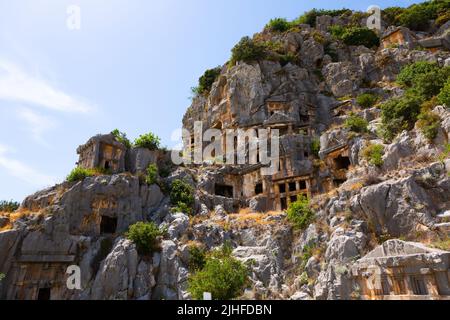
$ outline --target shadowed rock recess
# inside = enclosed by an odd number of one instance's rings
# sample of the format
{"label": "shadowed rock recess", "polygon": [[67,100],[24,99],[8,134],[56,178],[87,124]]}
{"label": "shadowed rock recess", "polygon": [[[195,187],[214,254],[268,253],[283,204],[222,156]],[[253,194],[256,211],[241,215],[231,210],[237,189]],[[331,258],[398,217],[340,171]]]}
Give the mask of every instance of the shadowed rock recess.
{"label": "shadowed rock recess", "polygon": [[[450,22],[430,21],[428,27],[417,30],[392,22],[383,22],[383,31],[376,35],[380,46],[368,47],[349,42],[340,36],[345,28],[365,28],[368,15],[358,12],[320,13],[311,24],[289,23],[281,32],[271,24],[248,40],[264,52],[254,57],[234,58],[215,71],[212,84],[197,91],[183,119],[183,127],[193,132],[195,121],[203,121],[203,129],[278,129],[280,134],[280,158],[277,172],[270,176],[263,175],[264,166],[211,164],[174,166],[167,150],[153,150],[131,146],[112,134],[95,136],[77,150],[80,156],[78,166],[96,172],[75,181],[67,181],[27,197],[16,212],[0,213],[0,273],[4,275],[0,283],[0,299],[191,299],[190,279],[198,270],[192,267],[194,247],[209,252],[226,244],[232,248],[231,256],[247,266],[249,280],[235,298],[308,300],[321,299],[450,299],[450,112],[448,99],[450,67]],[[432,66],[447,77],[431,94],[397,78],[401,71],[420,62]],[[127,232],[133,224],[152,221],[163,234],[157,237],[158,249],[146,254],[141,253]],[[193,203],[174,203],[173,184],[180,179],[192,188]],[[81,289],[68,289],[66,269],[72,265],[80,266]],[[289,215],[302,200],[309,207],[310,217],[300,226]],[[388,104],[410,96],[406,109],[416,101],[419,109],[389,112]],[[425,84],[439,82],[428,72]],[[156,168],[155,179],[147,179],[151,167]]]}

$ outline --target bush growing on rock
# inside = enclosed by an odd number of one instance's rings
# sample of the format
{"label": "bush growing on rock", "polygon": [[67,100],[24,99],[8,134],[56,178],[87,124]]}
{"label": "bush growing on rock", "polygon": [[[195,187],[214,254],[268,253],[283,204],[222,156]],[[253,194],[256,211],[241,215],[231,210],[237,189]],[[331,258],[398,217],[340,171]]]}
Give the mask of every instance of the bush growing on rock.
{"label": "bush growing on rock", "polygon": [[249,63],[263,59],[266,55],[264,45],[253,40],[249,37],[243,37],[239,42],[239,43],[234,46],[232,50],[232,55],[230,63],[231,66],[235,65],[239,61],[243,61]]}
{"label": "bush growing on rock", "polygon": [[154,222],[139,222],[130,226],[125,236],[134,243],[135,243],[137,250],[140,254],[149,255],[154,252],[159,250],[160,238],[163,234],[163,233]]}
{"label": "bush growing on rock", "polygon": [[397,78],[398,83],[414,92],[417,96],[423,100],[427,100],[440,93],[440,92],[450,77],[450,67],[440,68],[437,63],[431,62],[421,61],[409,65],[403,68]]}
{"label": "bush growing on rock", "polygon": [[205,249],[202,247],[197,245],[193,245],[189,247],[189,269],[192,273],[193,272],[201,270],[205,266],[207,253]]}
{"label": "bush growing on rock", "polygon": [[204,292],[211,292],[213,300],[228,300],[236,298],[240,296],[249,282],[249,272],[248,267],[231,255],[231,248],[224,246],[223,248],[212,252],[207,256],[203,268],[189,277],[188,282],[188,290],[194,299],[201,300]]}
{"label": "bush growing on rock", "polygon": [[369,144],[363,151],[363,155],[366,160],[372,165],[380,167],[382,166],[384,162],[382,158],[384,154],[384,146],[380,144]]}
{"label": "bush growing on rock", "polygon": [[399,133],[404,130],[410,130],[414,125],[420,112],[421,99],[415,95],[411,94],[407,94],[400,98],[392,99],[386,102],[381,106],[382,116],[382,125],[380,129],[380,133],[384,139],[390,141]]}
{"label": "bush growing on rock", "polygon": [[362,45],[368,47],[366,48],[378,47],[380,43],[380,40],[377,34],[372,30],[365,27],[353,27],[331,26],[330,31],[334,38],[343,41],[347,45],[352,45],[357,46]]}
{"label": "bush growing on rock", "polygon": [[284,18],[274,18],[273,20],[272,18],[266,26],[267,29],[274,32],[284,32],[290,29],[291,27],[291,23],[289,22]]}
{"label": "bush growing on rock", "polygon": [[441,120],[439,116],[432,112],[431,112],[424,110],[419,114],[417,124],[418,128],[422,131],[423,135],[431,142],[435,139],[438,133],[440,126]]}
{"label": "bush growing on rock", "polygon": [[403,10],[397,17],[398,22],[402,25],[407,27],[413,30],[419,31],[423,31],[427,30],[430,26],[430,20],[437,20],[436,23],[438,25],[442,24],[443,17],[445,18],[446,13],[450,10],[450,2],[445,0],[441,1],[429,1],[413,5]]}
{"label": "bush growing on rock", "polygon": [[287,218],[289,222],[293,225],[295,229],[304,230],[314,219],[315,215],[310,206],[309,201],[305,196],[300,196],[296,202],[291,203],[287,211]]}
{"label": "bush growing on rock", "polygon": [[315,27],[317,17],[321,16],[326,15],[334,17],[343,15],[344,14],[351,14],[351,10],[347,9],[329,10],[322,9],[320,10],[314,8],[314,9],[304,13],[304,14],[292,22],[295,24],[308,24],[312,27]]}
{"label": "bush growing on rock", "polygon": [[438,96],[438,99],[439,103],[443,104],[448,108],[450,108],[450,79],[449,79],[441,90]]}
{"label": "bush growing on rock", "polygon": [[74,182],[81,181],[88,177],[91,177],[95,175],[95,171],[91,169],[87,169],[80,167],[76,167],[70,172],[66,179],[69,182]]}
{"label": "bush growing on rock", "polygon": [[356,101],[358,104],[359,105],[364,108],[370,108],[374,106],[377,102],[378,100],[378,96],[374,94],[368,93],[364,93],[366,94],[362,94],[357,97]]}
{"label": "bush growing on rock", "polygon": [[17,202],[10,200],[12,201],[0,201],[0,212],[6,212],[10,213],[15,211],[19,208],[20,204]]}
{"label": "bush growing on rock", "polygon": [[192,209],[194,202],[194,191],[193,187],[186,182],[182,180],[177,179],[172,182],[170,193],[171,204],[177,207],[174,210],[185,213],[190,214],[192,213]]}
{"label": "bush growing on rock", "polygon": [[117,129],[114,129],[111,133],[113,136],[114,134],[115,139],[119,142],[126,146],[127,148],[131,148],[131,143],[129,139],[127,137],[126,133],[122,132]]}
{"label": "bush growing on rock", "polygon": [[134,141],[134,145],[137,147],[142,148],[147,148],[151,150],[157,150],[160,146],[160,138],[156,135],[150,132],[149,133],[141,135]]}
{"label": "bush growing on rock", "polygon": [[158,167],[154,164],[150,164],[147,169],[147,174],[145,180],[148,185],[156,184],[158,180]]}
{"label": "bush growing on rock", "polygon": [[368,131],[368,122],[363,118],[357,115],[352,113],[346,121],[345,120],[344,127],[345,127],[354,132],[359,133],[364,133]]}
{"label": "bush growing on rock", "polygon": [[205,94],[209,93],[211,89],[213,84],[218,78],[221,72],[222,67],[218,66],[218,67],[211,69],[206,70],[204,74],[199,78],[198,86],[193,88],[192,87],[192,92],[196,95]]}
{"label": "bush growing on rock", "polygon": [[311,151],[314,156],[317,157],[319,156],[319,152],[321,147],[320,143],[320,139],[318,138],[314,138],[311,143]]}

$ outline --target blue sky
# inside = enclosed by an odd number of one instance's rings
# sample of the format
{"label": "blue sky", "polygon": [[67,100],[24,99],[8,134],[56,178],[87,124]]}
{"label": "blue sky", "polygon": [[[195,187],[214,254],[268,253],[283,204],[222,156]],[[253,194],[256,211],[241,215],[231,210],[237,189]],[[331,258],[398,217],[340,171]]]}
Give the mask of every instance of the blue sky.
{"label": "blue sky", "polygon": [[[168,0],[160,1],[138,0],[0,0],[0,198],[21,201],[25,196],[62,180],[77,162],[76,148],[92,135],[109,132],[116,127],[125,132],[133,139],[142,133],[152,131],[159,135],[166,146],[174,146],[170,139],[173,131],[181,126],[181,119],[189,104],[190,90],[204,70],[224,63],[230,57],[230,50],[241,37],[259,32],[270,18],[281,17],[292,19],[312,8],[348,8],[365,11],[373,3],[383,8],[391,5],[406,6],[419,1],[353,1],[247,0]],[[67,26],[67,7],[76,4],[81,10],[81,30],[70,30]]]}

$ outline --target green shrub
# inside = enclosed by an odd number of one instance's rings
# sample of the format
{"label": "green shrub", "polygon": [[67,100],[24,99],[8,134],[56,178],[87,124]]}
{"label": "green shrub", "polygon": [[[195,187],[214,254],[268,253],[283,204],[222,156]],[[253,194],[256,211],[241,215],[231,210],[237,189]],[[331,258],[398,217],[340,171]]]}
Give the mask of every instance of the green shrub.
{"label": "green shrub", "polygon": [[202,247],[195,245],[193,245],[189,247],[189,270],[192,272],[198,271],[204,268],[206,261],[207,254],[206,250]]}
{"label": "green shrub", "polygon": [[189,185],[189,184],[182,180],[177,179],[172,182],[170,193],[171,204],[176,206],[176,210],[185,213],[190,214],[192,213],[192,209],[194,202],[194,191],[193,187]]}
{"label": "green shrub", "polygon": [[231,255],[231,250],[225,247],[220,250],[213,252],[207,256],[203,268],[191,275],[188,279],[188,290],[194,299],[201,300],[204,292],[211,292],[213,300],[229,300],[239,297],[243,292],[245,288],[249,283],[249,272],[248,267]]}
{"label": "green shrub", "polygon": [[377,34],[372,30],[365,27],[350,27],[345,30],[341,36],[341,40],[347,45],[353,45],[357,46],[362,45],[368,47],[366,48],[378,47],[380,43],[380,40]]}
{"label": "green shrub", "polygon": [[422,132],[425,137],[431,142],[435,139],[438,133],[440,126],[441,120],[439,116],[431,112],[424,110],[422,110],[418,117],[418,121],[417,123],[418,127]]}
{"label": "green shrub", "polygon": [[291,28],[291,24],[284,18],[274,18],[273,20],[272,18],[266,26],[267,29],[274,32],[284,32],[290,29]]}
{"label": "green shrub", "polygon": [[388,26],[389,25],[393,25],[398,26],[400,23],[399,17],[405,10],[405,8],[397,7],[389,7],[387,8],[382,10],[382,20],[386,22]]}
{"label": "green shrub", "polygon": [[450,108],[450,79],[449,79],[441,90],[438,96],[438,99],[439,103],[443,104],[448,108]]}
{"label": "green shrub", "polygon": [[91,177],[95,175],[95,170],[91,169],[88,169],[80,167],[76,167],[70,172],[66,179],[69,182],[74,182],[81,181],[88,177]]}
{"label": "green shrub", "polygon": [[279,56],[279,59],[278,59],[281,65],[284,66],[288,64],[289,63],[296,64],[298,61],[298,57],[294,54],[290,52],[286,53],[288,54],[283,54]]}
{"label": "green shrub", "polygon": [[382,104],[381,108],[382,124],[380,132],[384,139],[390,141],[399,133],[404,130],[410,130],[414,125],[420,112],[420,107],[422,102],[420,98],[412,94],[407,94],[400,98],[394,98]]}
{"label": "green shrub", "polygon": [[128,148],[131,148],[131,143],[129,139],[127,137],[126,133],[124,133],[118,130],[119,129],[115,129],[110,133],[113,134],[116,140],[124,145]]}
{"label": "green shrub", "polygon": [[314,138],[311,143],[311,151],[314,156],[317,157],[319,156],[319,152],[321,147],[320,143],[320,139],[318,138]]}
{"label": "green shrub", "polygon": [[255,41],[248,37],[244,37],[236,44],[232,50],[232,55],[230,63],[232,66],[236,64],[236,62],[241,61],[248,63],[261,60],[266,57],[265,47],[264,45]]}
{"label": "green shrub", "polygon": [[158,167],[154,164],[150,164],[147,169],[147,173],[146,178],[145,180],[148,185],[156,184],[158,180]]}
{"label": "green shrub", "polygon": [[360,133],[364,133],[368,131],[368,122],[363,118],[355,114],[351,113],[349,117],[350,118],[347,118],[344,124],[344,127],[354,132]]}
{"label": "green shrub", "polygon": [[0,284],[5,277],[5,274],[4,273],[0,273]]}
{"label": "green shrub", "polygon": [[141,135],[135,140],[134,144],[136,147],[143,148],[147,148],[151,150],[157,150],[160,146],[160,138],[154,134],[150,132],[149,133]]}
{"label": "green shrub", "polygon": [[163,232],[159,230],[158,226],[153,222],[139,222],[130,226],[125,236],[134,243],[135,243],[137,250],[140,254],[149,255],[156,251],[158,251],[160,247],[160,238],[163,234]]}
{"label": "green shrub", "polygon": [[305,197],[300,196],[296,202],[291,203],[287,211],[287,219],[296,229],[303,230],[314,220],[315,214],[311,209],[309,204],[309,200]]}
{"label": "green shrub", "polygon": [[404,87],[412,89],[416,94],[422,97],[422,100],[427,100],[438,94],[444,86],[450,75],[450,67],[440,68],[437,64],[432,62],[420,61],[407,66],[402,69],[397,78],[397,82]]}
{"label": "green shrub", "polygon": [[370,108],[374,106],[377,102],[378,100],[378,96],[374,94],[368,93],[364,93],[366,94],[362,94],[357,97],[356,101],[358,104],[359,105],[364,108]]}
{"label": "green shrub", "polygon": [[212,87],[213,83],[217,80],[220,75],[222,67],[218,66],[217,68],[211,69],[206,70],[204,74],[199,78],[198,86],[193,88],[192,87],[192,92],[197,95],[209,93]]}
{"label": "green shrub", "polygon": [[10,213],[16,211],[20,206],[21,205],[17,202],[10,200],[12,201],[0,201],[0,212],[6,212]]}
{"label": "green shrub", "polygon": [[334,17],[336,16],[340,16],[344,14],[350,14],[352,10],[346,9],[332,10],[328,10],[320,9],[322,10],[315,9],[313,9],[307,12],[306,12],[301,16],[292,22],[294,24],[308,24],[312,27],[315,27],[316,23],[316,18],[320,16],[327,15]]}
{"label": "green shrub", "polygon": [[384,154],[384,146],[379,144],[369,144],[363,151],[363,155],[368,162],[372,165],[378,166],[378,167],[382,166],[384,162],[382,158]]}

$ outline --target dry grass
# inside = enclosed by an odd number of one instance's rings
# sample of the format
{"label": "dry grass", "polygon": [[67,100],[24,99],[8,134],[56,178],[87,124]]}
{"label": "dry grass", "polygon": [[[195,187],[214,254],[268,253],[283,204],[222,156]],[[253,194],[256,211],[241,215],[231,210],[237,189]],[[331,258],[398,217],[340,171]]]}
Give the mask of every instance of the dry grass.
{"label": "dry grass", "polygon": [[239,211],[239,213],[231,214],[228,215],[229,219],[228,221],[218,221],[217,223],[222,226],[225,230],[229,230],[233,229],[236,230],[257,227],[261,227],[276,224],[276,221],[270,221],[266,219],[270,217],[275,217],[284,213],[281,211],[272,211],[265,213],[260,213],[252,212],[250,209],[246,208]]}
{"label": "dry grass", "polygon": [[20,209],[16,211],[11,213],[9,212],[0,212],[0,217],[4,217],[8,218],[8,223],[0,229],[0,232],[11,230],[15,221],[19,220],[28,216],[40,216],[44,214],[43,211],[40,211],[34,212],[24,209]]}

